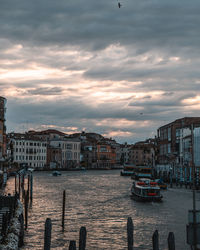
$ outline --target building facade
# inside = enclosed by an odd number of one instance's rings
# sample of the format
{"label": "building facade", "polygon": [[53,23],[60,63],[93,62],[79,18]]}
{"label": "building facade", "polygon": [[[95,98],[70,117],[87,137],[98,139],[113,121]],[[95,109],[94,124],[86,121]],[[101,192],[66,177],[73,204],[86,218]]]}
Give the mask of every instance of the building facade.
{"label": "building facade", "polygon": [[61,147],[59,147],[48,145],[47,148],[47,160],[46,167],[52,169],[57,169],[62,168],[62,151]]}
{"label": "building facade", "polygon": [[99,142],[98,144],[97,142],[97,167],[100,168],[111,168],[115,166],[116,162],[116,153],[115,148],[114,148],[110,145],[103,142]]}
{"label": "building facade", "polygon": [[130,162],[130,153],[131,145],[129,145],[126,143],[121,145],[120,146],[121,153],[120,164],[124,165],[125,164],[129,164]]}
{"label": "building facade", "polygon": [[[192,166],[193,158],[195,151],[197,155],[199,138],[199,134],[200,121],[200,117],[186,117],[184,118],[178,119],[171,123],[167,124],[163,126],[158,129],[158,137],[159,155],[158,160],[160,164],[168,164],[169,162],[175,164]],[[196,151],[195,150],[194,146],[196,147]]]}
{"label": "building facade", "polygon": [[76,138],[69,138],[65,137],[67,138],[57,139],[52,140],[49,142],[49,146],[53,148],[60,148],[61,150],[61,158],[62,156],[61,163],[61,167],[64,168],[75,168],[80,166],[80,153],[81,147],[80,140]]}
{"label": "building facade", "polygon": [[132,146],[131,146],[129,154],[130,163],[135,165],[138,166],[154,166],[155,153],[155,149],[154,144],[146,142],[139,142]]}
{"label": "building facade", "polygon": [[12,146],[12,156],[13,162],[20,164],[25,164],[32,168],[41,169],[45,168],[47,159],[47,146],[46,142],[32,136],[26,134],[10,133],[8,136],[11,144]]}
{"label": "building facade", "polygon": [[183,117],[185,118],[178,119],[170,123],[163,126],[158,129],[158,149],[159,147],[158,163],[163,169],[167,167],[166,175],[171,175],[175,178],[181,181],[185,180],[186,181],[191,180],[193,166],[196,166],[196,177],[199,182],[200,164],[200,117]]}

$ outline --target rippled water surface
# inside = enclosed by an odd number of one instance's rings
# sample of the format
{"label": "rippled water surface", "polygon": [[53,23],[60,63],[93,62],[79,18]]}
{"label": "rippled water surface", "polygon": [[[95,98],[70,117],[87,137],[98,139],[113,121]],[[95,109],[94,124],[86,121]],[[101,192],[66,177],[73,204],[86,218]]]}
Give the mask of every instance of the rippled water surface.
{"label": "rippled water surface", "polygon": [[[70,240],[76,240],[78,246],[79,230],[81,226],[86,226],[87,232],[87,250],[104,249],[122,250],[127,249],[126,232],[127,217],[131,216],[134,223],[134,244],[137,249],[152,249],[152,234],[157,229],[159,230],[160,246],[160,250],[167,250],[167,236],[170,231],[175,232],[176,250],[185,250],[190,249],[186,243],[186,229],[188,209],[192,209],[192,194],[191,190],[182,188],[173,188],[163,192],[164,199],[162,203],[140,203],[135,201],[130,198],[130,188],[133,181],[128,177],[121,177],[118,170],[107,170],[103,171],[92,171],[62,172],[62,176],[53,177],[50,172],[34,172],[33,203],[29,213],[28,229],[25,236],[25,246],[21,249],[43,249],[44,224],[47,217],[52,219],[52,240],[51,249],[68,249]],[[62,196],[63,190],[66,190],[66,206],[65,231],[63,234],[61,226],[62,202]],[[10,177],[7,187],[7,193],[14,185],[14,179]],[[199,193],[197,193],[197,209],[200,204]]]}

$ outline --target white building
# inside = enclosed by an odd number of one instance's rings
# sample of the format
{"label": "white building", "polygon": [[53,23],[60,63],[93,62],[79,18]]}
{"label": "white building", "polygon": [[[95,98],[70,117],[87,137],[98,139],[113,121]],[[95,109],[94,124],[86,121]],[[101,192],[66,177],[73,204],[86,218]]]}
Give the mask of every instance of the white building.
{"label": "white building", "polygon": [[59,147],[61,148],[62,152],[62,167],[66,168],[77,167],[78,167],[80,163],[80,159],[81,143],[79,139],[75,138],[63,138],[61,139],[55,139],[50,141],[50,146],[58,148]]}
{"label": "white building", "polygon": [[39,139],[31,136],[27,136],[26,134],[18,134],[12,133],[8,136],[10,137],[10,141],[12,144],[13,148],[12,153],[13,151],[13,162],[22,163],[26,163],[29,167],[34,168],[44,168],[46,164],[47,152],[47,146],[46,142]]}
{"label": "white building", "polygon": [[121,159],[123,164],[129,163],[130,161],[130,153],[131,145],[129,145],[126,143],[124,144],[122,144],[120,148],[121,150]]}

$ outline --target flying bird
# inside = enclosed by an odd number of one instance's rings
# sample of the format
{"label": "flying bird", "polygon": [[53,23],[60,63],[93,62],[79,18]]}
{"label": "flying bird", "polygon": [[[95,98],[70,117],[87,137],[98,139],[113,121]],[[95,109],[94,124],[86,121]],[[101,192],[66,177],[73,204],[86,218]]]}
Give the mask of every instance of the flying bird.
{"label": "flying bird", "polygon": [[119,1],[118,3],[118,7],[121,8],[122,5]]}

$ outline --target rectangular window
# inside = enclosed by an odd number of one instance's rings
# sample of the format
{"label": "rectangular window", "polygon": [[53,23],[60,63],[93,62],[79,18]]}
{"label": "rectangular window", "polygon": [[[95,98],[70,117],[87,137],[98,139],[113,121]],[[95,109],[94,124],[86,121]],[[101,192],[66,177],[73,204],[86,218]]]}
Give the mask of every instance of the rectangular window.
{"label": "rectangular window", "polygon": [[171,141],[171,127],[169,127],[168,130],[168,141]]}
{"label": "rectangular window", "polygon": [[72,144],[67,144],[67,149],[72,149]]}
{"label": "rectangular window", "polygon": [[107,152],[107,147],[105,146],[101,146],[100,148],[100,152]]}
{"label": "rectangular window", "polygon": [[176,137],[179,138],[180,136],[180,129],[176,129]]}
{"label": "rectangular window", "polygon": [[66,156],[67,160],[71,160],[72,158],[72,152],[71,151],[67,151],[67,158]]}
{"label": "rectangular window", "polygon": [[168,153],[171,153],[171,144],[169,142],[168,147]]}

